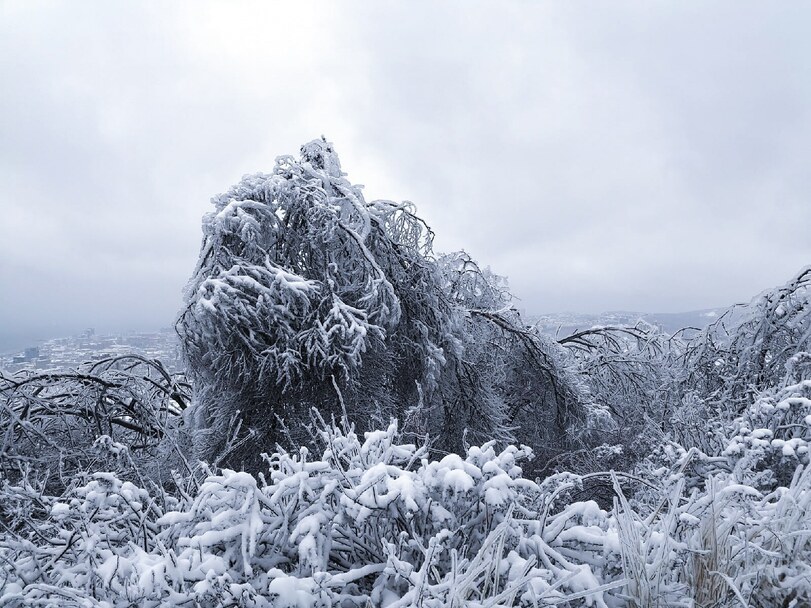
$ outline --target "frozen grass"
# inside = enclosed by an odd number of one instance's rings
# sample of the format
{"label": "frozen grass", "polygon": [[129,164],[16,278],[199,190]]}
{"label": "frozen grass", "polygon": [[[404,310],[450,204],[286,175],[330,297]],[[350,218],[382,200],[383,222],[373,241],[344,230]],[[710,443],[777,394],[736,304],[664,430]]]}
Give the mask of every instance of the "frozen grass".
{"label": "frozen grass", "polygon": [[30,478],[2,488],[2,516],[0,606],[429,606],[581,606],[612,607],[811,606],[811,469],[798,464],[790,484],[766,491],[751,485],[763,477],[732,465],[716,469],[699,483],[687,474],[695,449],[679,460],[655,484],[642,478],[638,495],[627,497],[616,473],[606,473],[616,492],[613,510],[602,510],[592,501],[555,504],[583,479],[570,475],[551,478],[540,485],[521,476],[520,461],[531,454],[514,446],[498,452],[492,443],[470,449],[465,458],[454,455],[431,461],[423,447],[401,443],[395,424],[360,439],[349,429],[324,425],[320,431],[323,450],[317,457],[305,449],[294,454],[279,452],[268,458],[267,476],[227,471],[210,475],[188,494],[174,497],[148,490],[108,473],[92,474],[60,496],[50,496]]}
{"label": "frozen grass", "polygon": [[[669,443],[632,473],[596,472],[585,475],[557,474],[540,483],[524,478],[520,465],[533,455],[527,447],[496,449],[495,441],[434,460],[425,447],[403,442],[396,425],[358,437],[351,427],[326,424],[315,414],[318,455],[304,447],[293,454],[280,450],[266,458],[266,472],[258,475],[193,465],[196,473],[167,493],[139,471],[125,445],[101,441],[123,464],[119,471],[82,474],[62,495],[51,495],[44,480],[24,472],[0,487],[0,606],[297,606],[474,606],[717,607],[728,606],[811,606],[811,468],[808,464],[808,443],[811,438],[811,383],[804,381],[762,395],[729,424],[726,442],[715,456]],[[596,502],[571,500],[598,479],[608,483],[614,494],[613,507],[604,511]]]}

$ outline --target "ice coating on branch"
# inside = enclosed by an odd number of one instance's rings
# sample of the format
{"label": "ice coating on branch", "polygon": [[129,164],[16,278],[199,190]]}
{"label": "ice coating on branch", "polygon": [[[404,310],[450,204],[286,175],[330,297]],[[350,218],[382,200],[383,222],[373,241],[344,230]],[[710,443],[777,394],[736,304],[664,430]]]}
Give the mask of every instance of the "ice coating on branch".
{"label": "ice coating on branch", "polygon": [[333,148],[332,144],[328,142],[322,137],[301,146],[301,156],[303,161],[309,163],[313,168],[325,171],[328,176],[335,177],[339,177],[343,176],[339,159]]}

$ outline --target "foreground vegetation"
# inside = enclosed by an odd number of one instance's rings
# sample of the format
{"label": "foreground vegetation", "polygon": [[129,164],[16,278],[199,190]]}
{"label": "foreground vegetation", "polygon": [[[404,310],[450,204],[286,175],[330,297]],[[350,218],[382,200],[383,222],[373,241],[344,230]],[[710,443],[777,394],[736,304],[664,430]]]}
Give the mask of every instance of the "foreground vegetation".
{"label": "foreground vegetation", "polygon": [[[717,458],[669,444],[641,465],[636,473],[557,474],[536,482],[522,477],[520,465],[532,456],[529,448],[498,448],[492,443],[433,460],[425,447],[402,443],[395,423],[362,439],[350,430],[314,421],[321,451],[278,452],[268,457],[265,474],[199,469],[196,482],[186,478],[171,494],[148,480],[123,481],[134,472],[127,446],[98,440],[96,448],[121,462],[118,472],[86,473],[57,497],[44,492],[42,480],[29,475],[2,488],[4,578],[0,600],[3,605],[118,606],[446,606],[583,605],[606,606],[803,606],[811,599],[811,470],[807,468],[808,440],[788,428],[811,428],[811,382],[806,381],[757,400],[735,424],[737,431]],[[615,490],[613,506],[605,511],[593,500],[572,500],[599,477]],[[786,486],[776,484],[772,467],[795,471]]]}
{"label": "foreground vegetation", "polygon": [[281,157],[273,174],[250,176],[219,198],[204,222],[204,243],[178,320],[189,376],[169,374],[159,362],[132,355],[96,362],[70,372],[0,377],[0,605],[19,606],[784,606],[811,606],[811,268],[725,314],[707,328],[668,335],[651,326],[595,327],[552,339],[529,327],[511,307],[506,282],[463,254],[434,255],[429,230],[409,205],[366,200],[346,178],[330,145],[320,140],[303,146],[301,158]]}

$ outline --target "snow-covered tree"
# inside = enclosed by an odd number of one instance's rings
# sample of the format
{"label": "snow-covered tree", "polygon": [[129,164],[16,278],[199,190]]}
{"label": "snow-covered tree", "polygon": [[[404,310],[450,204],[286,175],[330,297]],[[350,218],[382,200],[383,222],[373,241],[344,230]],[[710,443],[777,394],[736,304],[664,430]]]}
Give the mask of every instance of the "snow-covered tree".
{"label": "snow-covered tree", "polygon": [[[765,291],[746,304],[733,306],[690,341],[683,357],[682,376],[674,386],[674,391],[683,404],[683,410],[694,412],[697,422],[690,437],[683,436],[679,439],[687,445],[697,445],[706,451],[713,451],[710,446],[701,444],[707,434],[706,420],[717,420],[727,425],[763,393],[811,379],[811,367],[807,353],[811,351],[811,267],[805,267],[784,285]],[[676,412],[679,418],[684,419],[684,412]]]}
{"label": "snow-covered tree", "polygon": [[185,292],[185,306],[176,322],[196,391],[194,418],[197,455],[213,459],[231,429],[254,433],[250,449],[229,459],[244,465],[246,452],[255,458],[257,445],[270,448],[285,433],[300,441],[307,409],[314,406],[325,414],[347,415],[366,429],[372,419],[402,418],[407,431],[430,433],[439,449],[461,452],[465,442],[510,437],[510,424],[519,413],[510,398],[509,370],[494,353],[493,345],[507,350],[513,371],[540,372],[537,381],[554,391],[554,399],[538,398],[517,408],[551,408],[561,430],[573,416],[583,414],[583,399],[563,372],[558,358],[563,350],[526,331],[515,311],[510,311],[505,287],[464,255],[438,261],[432,253],[432,230],[416,216],[412,204],[365,200],[360,188],[347,180],[331,144],[322,139],[303,145],[300,158],[280,156],[272,173],[248,176],[227,192],[213,199],[215,210],[203,219],[204,236],[199,261]]}
{"label": "snow-covered tree", "polygon": [[586,449],[563,455],[567,461],[558,463],[576,470],[594,468],[599,470],[609,467],[624,470],[649,453],[651,446],[660,440],[668,430],[672,413],[677,404],[673,383],[682,375],[682,356],[687,344],[680,334],[672,336],[641,320],[633,326],[594,326],[558,339],[558,343],[568,350],[577,363],[577,371],[587,385],[595,400],[608,409],[615,424],[593,438],[613,447],[611,451]]}
{"label": "snow-covered tree", "polygon": [[687,364],[690,374],[686,381],[689,387],[699,390],[708,396],[722,396],[727,399],[748,401],[751,395],[762,389],[775,386],[784,379],[786,362],[799,352],[811,350],[811,267],[806,267],[784,285],[768,290],[757,296],[749,304],[733,306],[695,340],[688,354],[689,360]]}
{"label": "snow-covered tree", "polygon": [[[469,405],[477,411],[491,411],[490,421],[500,416],[502,425],[510,430],[513,439],[534,447],[543,460],[555,452],[571,447],[575,429],[584,429],[589,422],[588,417],[607,413],[595,404],[591,394],[575,366],[576,362],[566,350],[549,337],[526,325],[513,307],[506,279],[486,269],[480,269],[467,254],[461,252],[444,256],[439,260],[449,293],[458,307],[463,310],[465,319],[463,363],[476,380],[475,390],[465,396]],[[483,429],[476,439],[484,440],[498,436]]]}
{"label": "snow-covered tree", "polygon": [[197,393],[194,411],[198,454],[209,458],[219,448],[235,415],[262,441],[279,440],[279,417],[296,433],[297,420],[312,405],[340,415],[339,403],[352,410],[357,405],[387,417],[401,404],[392,402],[391,395],[405,392],[416,395],[415,379],[430,384],[445,355],[455,348],[453,333],[454,315],[438,284],[433,262],[429,258],[432,234],[408,203],[366,202],[359,187],[349,183],[330,144],[321,139],[302,146],[300,159],[280,156],[273,173],[247,176],[237,186],[213,200],[215,211],[204,218],[204,237],[199,262],[186,291],[186,305],[177,324]]}

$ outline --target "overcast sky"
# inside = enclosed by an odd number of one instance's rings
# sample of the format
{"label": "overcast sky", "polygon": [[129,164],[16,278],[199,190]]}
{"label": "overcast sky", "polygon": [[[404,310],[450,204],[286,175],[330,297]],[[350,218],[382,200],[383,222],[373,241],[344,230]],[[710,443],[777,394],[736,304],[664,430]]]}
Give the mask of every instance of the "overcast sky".
{"label": "overcast sky", "polygon": [[12,336],[49,336],[95,326],[100,329],[155,328],[171,324],[198,253],[201,215],[210,209],[209,199],[249,173],[272,170],[276,155],[297,153],[299,145],[323,134],[334,143],[351,182],[365,184],[367,199],[411,200],[437,233],[437,251],[464,249],[481,263],[508,277],[521,307],[530,312],[625,310],[669,312],[727,305],[785,281],[811,259],[811,3],[731,3],[423,2],[46,2],[0,0],[0,343]]}

